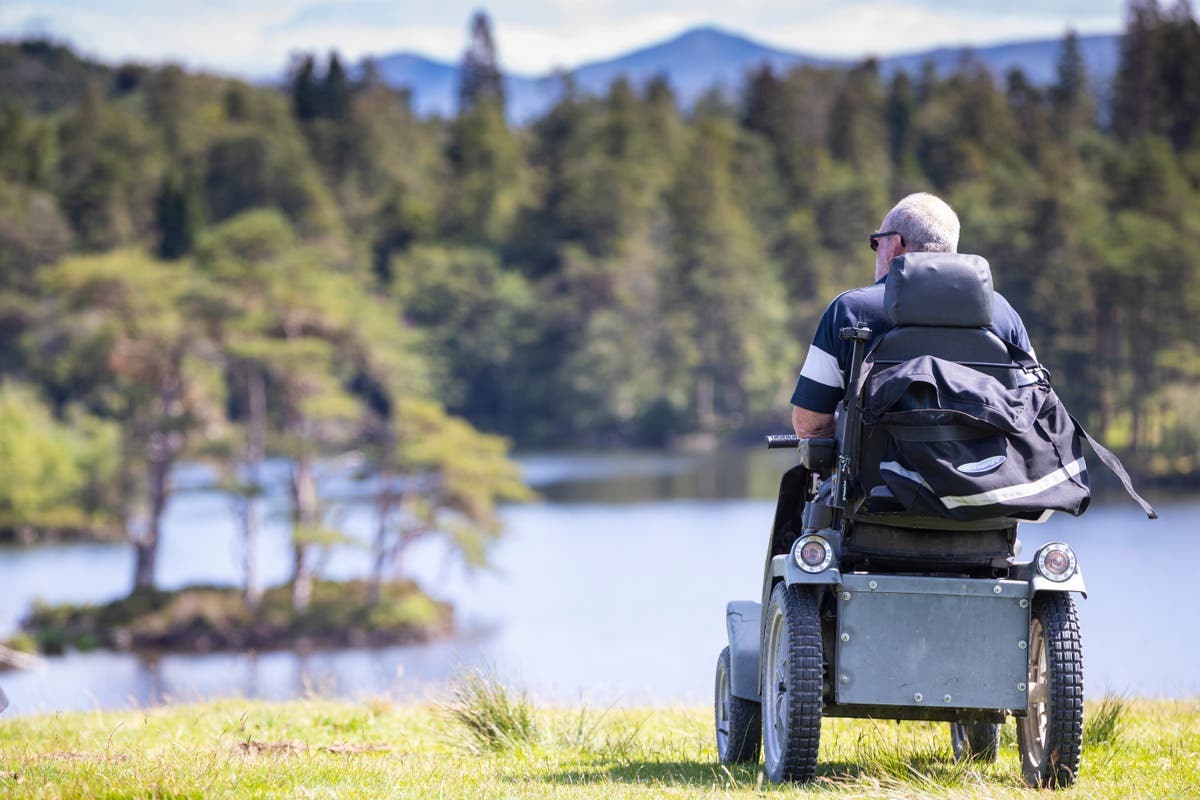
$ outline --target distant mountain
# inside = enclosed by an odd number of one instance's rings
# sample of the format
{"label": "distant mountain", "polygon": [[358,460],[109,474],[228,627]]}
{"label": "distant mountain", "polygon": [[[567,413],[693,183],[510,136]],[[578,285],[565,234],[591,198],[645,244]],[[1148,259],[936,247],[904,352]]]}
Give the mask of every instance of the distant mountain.
{"label": "distant mountain", "polygon": [[[847,67],[863,59],[836,59],[777,49],[716,27],[694,28],[672,39],[612,59],[584,64],[569,72],[578,88],[588,93],[601,94],[622,75],[638,88],[657,75],[665,75],[686,107],[715,87],[732,95],[739,91],[747,73],[765,64],[780,72],[802,65]],[[1062,42],[1060,38],[1012,43],[974,49],[942,48],[880,58],[881,73],[886,77],[901,69],[915,73],[929,60],[941,75],[958,69],[968,53],[1001,80],[1012,69],[1020,68],[1035,86],[1053,82]],[[422,114],[453,115],[457,106],[458,66],[409,53],[399,53],[374,59],[382,79],[394,87],[408,87],[412,92],[414,109]],[[562,83],[554,76],[534,77],[512,74],[505,76],[509,115],[514,121],[525,122],[542,114],[558,98]],[[1104,95],[1118,62],[1120,35],[1080,36],[1081,50],[1097,91]]]}
{"label": "distant mountain", "polygon": [[836,65],[844,62],[775,49],[741,36],[713,27],[694,28],[665,42],[638,50],[611,60],[586,64],[573,70],[571,74],[580,88],[594,94],[602,93],[618,78],[623,76],[638,87],[659,75],[666,75],[678,95],[687,106],[711,89],[716,88],[735,93],[740,90],[747,72],[767,64],[780,73],[800,65]]}
{"label": "distant mountain", "polygon": [[[966,54],[983,63],[993,75],[1002,78],[1013,69],[1020,68],[1034,85],[1045,85],[1055,81],[1062,40],[1058,38],[996,45],[978,49],[942,48],[895,56],[880,61],[885,75],[901,69],[914,73],[919,72],[925,60],[932,61],[941,75],[958,68]],[[1119,59],[1120,34],[1079,36],[1080,49],[1090,75],[1101,91],[1106,88],[1117,68]]]}
{"label": "distant mountain", "polygon": [[[458,65],[438,61],[413,53],[398,53],[373,60],[380,78],[391,87],[411,89],[412,95],[412,106],[417,113],[426,116],[436,115],[449,116],[454,114],[458,105],[459,73]],[[516,75],[505,75],[505,84],[509,115],[515,120],[524,122],[537,116],[550,106],[557,97],[557,81],[552,78],[533,78]]]}

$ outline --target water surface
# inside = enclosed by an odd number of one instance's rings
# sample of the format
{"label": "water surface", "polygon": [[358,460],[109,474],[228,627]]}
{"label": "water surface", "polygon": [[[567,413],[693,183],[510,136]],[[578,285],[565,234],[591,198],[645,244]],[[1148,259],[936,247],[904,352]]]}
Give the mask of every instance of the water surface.
{"label": "water surface", "polygon": [[[603,705],[705,703],[710,699],[714,661],[725,641],[724,606],[730,599],[758,599],[764,549],[779,476],[794,457],[788,452],[740,451],[702,456],[643,454],[529,456],[522,460],[526,476],[543,494],[540,502],[504,509],[507,534],[493,552],[494,572],[469,576],[435,544],[420,545],[409,560],[410,569],[432,593],[456,603],[460,634],[433,645],[296,653],[183,655],[142,658],[133,654],[79,653],[48,659],[42,671],[0,674],[15,713],[150,705],[165,701],[237,696],[283,699],[312,692],[352,697],[386,694],[403,699],[443,693],[446,681],[462,666],[489,665],[545,702]],[[1152,522],[1118,496],[1077,519],[1058,514],[1044,525],[1021,526],[1026,553],[1045,541],[1066,540],[1077,550],[1090,593],[1079,601],[1086,653],[1086,687],[1090,697],[1111,690],[1152,697],[1200,695],[1200,646],[1192,632],[1200,609],[1193,587],[1200,542],[1195,533],[1200,504],[1195,498],[1154,498],[1162,519]],[[126,591],[132,568],[131,552],[123,545],[76,544],[0,550],[0,632],[10,631],[33,600],[98,602]],[[192,469],[180,477],[194,490],[181,493],[169,507],[160,565],[162,585],[237,582],[238,548],[228,502],[203,490],[203,471]],[[282,495],[275,495],[260,555],[268,583],[285,580],[289,567]],[[330,554],[324,572],[337,578],[363,574],[369,562],[364,548],[342,548]],[[345,506],[344,527],[364,538],[372,527],[366,508]]]}

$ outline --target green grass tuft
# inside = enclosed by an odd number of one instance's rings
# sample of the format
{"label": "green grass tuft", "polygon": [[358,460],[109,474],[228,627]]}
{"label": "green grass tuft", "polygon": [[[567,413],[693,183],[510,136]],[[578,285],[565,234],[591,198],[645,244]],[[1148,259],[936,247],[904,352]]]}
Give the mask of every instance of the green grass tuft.
{"label": "green grass tuft", "polygon": [[1084,732],[1084,747],[1108,743],[1114,743],[1119,740],[1129,701],[1122,694],[1107,693],[1099,704],[1090,709],[1085,719]]}
{"label": "green grass tuft", "polygon": [[453,687],[453,698],[445,707],[449,718],[468,733],[470,749],[500,752],[508,752],[521,749],[535,742],[538,734],[532,705],[525,693],[511,689],[498,679],[493,672],[470,670],[460,674]]}

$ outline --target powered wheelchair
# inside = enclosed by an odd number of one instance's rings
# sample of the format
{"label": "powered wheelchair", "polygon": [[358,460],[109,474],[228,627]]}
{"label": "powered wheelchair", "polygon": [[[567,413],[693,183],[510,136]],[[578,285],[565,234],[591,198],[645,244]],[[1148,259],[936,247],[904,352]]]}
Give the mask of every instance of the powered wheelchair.
{"label": "powered wheelchair", "polygon": [[[715,689],[715,723],[719,759],[725,763],[757,762],[761,748],[769,780],[806,782],[815,776],[823,716],[949,722],[955,757],[995,760],[1001,722],[1015,716],[1022,772],[1032,786],[1057,788],[1071,785],[1078,773],[1083,733],[1083,656],[1073,593],[1086,594],[1076,554],[1063,542],[1044,545],[1027,561],[1019,561],[1018,524],[1031,514],[962,521],[907,511],[880,478],[884,444],[864,426],[864,356],[870,343],[869,372],[927,354],[981,371],[1011,388],[1027,377],[1005,344],[991,332],[992,287],[989,267],[965,269],[958,254],[921,254],[925,270],[909,270],[907,290],[889,310],[895,326],[875,341],[866,326],[842,329],[841,336],[854,342],[852,367],[832,439],[768,436],[768,446],[797,448],[800,462],[784,474],[767,549],[760,602],[737,601],[727,604],[728,645],[718,657]],[[904,273],[903,255],[892,264],[888,284]]]}

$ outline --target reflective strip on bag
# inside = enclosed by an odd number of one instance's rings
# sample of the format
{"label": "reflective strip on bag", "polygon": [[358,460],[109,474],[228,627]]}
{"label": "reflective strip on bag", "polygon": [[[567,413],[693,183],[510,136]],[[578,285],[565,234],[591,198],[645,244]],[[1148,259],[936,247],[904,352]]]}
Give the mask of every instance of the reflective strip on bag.
{"label": "reflective strip on bag", "polygon": [[[939,496],[939,500],[949,509],[965,506],[984,506],[998,504],[1026,498],[1038,494],[1065,482],[1086,470],[1085,459],[1081,458],[1037,480],[991,490],[971,495],[951,496]],[[920,474],[908,469],[893,461],[880,463],[880,469],[888,471],[918,483],[936,495],[934,491]]]}

